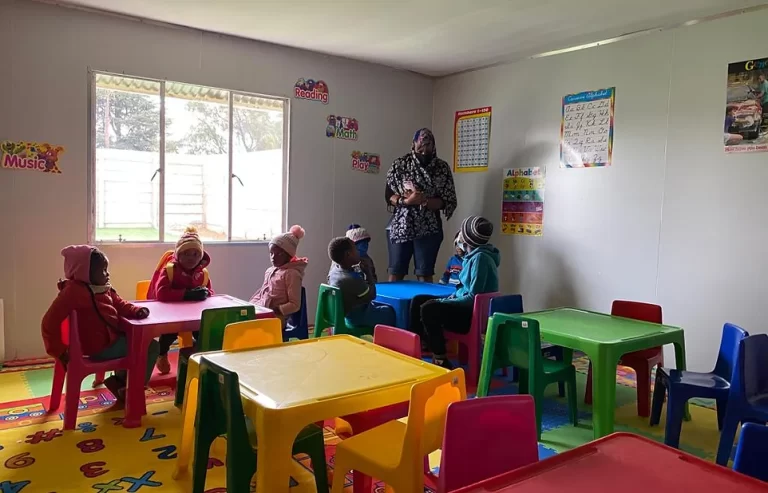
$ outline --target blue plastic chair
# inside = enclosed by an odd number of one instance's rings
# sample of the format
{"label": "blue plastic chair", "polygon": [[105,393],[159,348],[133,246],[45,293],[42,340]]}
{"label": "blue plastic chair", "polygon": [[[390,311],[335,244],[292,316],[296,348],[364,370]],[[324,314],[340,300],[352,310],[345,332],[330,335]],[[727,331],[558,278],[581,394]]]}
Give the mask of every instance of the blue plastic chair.
{"label": "blue plastic chair", "polygon": [[736,369],[740,341],[748,336],[748,332],[733,324],[724,324],[718,356],[714,371],[707,373],[661,368],[657,368],[650,420],[651,427],[659,423],[665,395],[668,392],[665,437],[665,444],[678,449],[682,423],[685,412],[685,404],[691,398],[696,397],[716,399],[717,409],[718,428],[722,429],[733,374]]}
{"label": "blue plastic chair", "polygon": [[[524,313],[523,308],[523,300],[521,295],[518,294],[514,295],[506,295],[494,297],[491,301],[489,307],[489,320],[495,313],[510,314]],[[563,361],[563,348],[542,342],[542,354],[548,358],[554,358],[558,361]],[[565,386],[564,382],[558,382],[558,392],[560,397],[565,397]],[[514,366],[512,369],[512,381],[518,381],[518,371]]]}
{"label": "blue plastic chair", "polygon": [[720,465],[727,465],[732,449],[735,436],[739,423],[759,423],[763,425],[768,421],[768,334],[759,334],[743,339],[740,344],[738,360],[734,374],[728,398],[728,404],[723,423],[716,461]]}
{"label": "blue plastic chair", "polygon": [[301,305],[299,311],[294,313],[289,316],[283,329],[283,341],[288,342],[290,338],[305,339],[309,339],[308,328],[307,302],[305,289],[302,285],[301,294]]}
{"label": "blue plastic chair", "polygon": [[743,425],[736,451],[733,467],[734,471],[768,482],[768,468],[765,467],[765,458],[768,457],[768,427],[752,423],[748,423]]}

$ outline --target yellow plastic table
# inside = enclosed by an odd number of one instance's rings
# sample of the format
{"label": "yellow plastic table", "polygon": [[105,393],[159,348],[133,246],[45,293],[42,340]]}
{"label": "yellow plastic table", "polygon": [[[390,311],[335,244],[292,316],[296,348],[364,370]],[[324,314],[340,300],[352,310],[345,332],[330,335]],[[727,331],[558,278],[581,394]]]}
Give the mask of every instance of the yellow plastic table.
{"label": "yellow plastic table", "polygon": [[[348,335],[339,335],[291,342],[257,349],[201,353],[197,358],[191,358],[188,370],[188,384],[199,375],[198,362],[201,355],[221,366],[238,374],[245,413],[255,423],[259,446],[257,470],[257,487],[259,492],[272,493],[289,492],[292,444],[300,430],[310,423],[408,401],[412,384],[444,374],[447,370],[401,354]],[[184,405],[185,421],[175,477],[188,469],[190,453],[183,453],[184,442],[193,443],[194,428],[186,425],[194,415],[188,407],[193,399],[186,399]]]}

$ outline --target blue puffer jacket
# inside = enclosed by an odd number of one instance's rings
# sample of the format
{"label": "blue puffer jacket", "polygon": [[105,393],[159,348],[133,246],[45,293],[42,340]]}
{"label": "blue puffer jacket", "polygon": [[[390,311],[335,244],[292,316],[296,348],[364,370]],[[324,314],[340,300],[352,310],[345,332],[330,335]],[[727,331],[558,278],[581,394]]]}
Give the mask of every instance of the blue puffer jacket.
{"label": "blue puffer jacket", "polygon": [[498,269],[500,262],[500,252],[494,245],[489,244],[478,247],[466,254],[463,260],[463,268],[460,277],[461,284],[454,295],[439,301],[446,303],[465,303],[469,304],[474,302],[474,295],[498,291],[499,286]]}

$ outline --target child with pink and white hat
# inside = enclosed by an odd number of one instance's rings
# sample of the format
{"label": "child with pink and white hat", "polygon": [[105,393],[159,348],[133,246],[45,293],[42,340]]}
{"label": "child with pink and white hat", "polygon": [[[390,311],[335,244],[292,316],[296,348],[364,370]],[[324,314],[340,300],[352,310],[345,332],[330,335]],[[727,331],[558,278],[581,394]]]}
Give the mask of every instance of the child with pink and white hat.
{"label": "child with pink and white hat", "polygon": [[272,309],[279,318],[284,322],[288,316],[300,310],[301,304],[301,290],[305,270],[309,259],[296,256],[299,242],[305,236],[305,231],[300,225],[294,225],[285,233],[273,237],[269,243],[269,250],[272,266],[266,270],[263,284],[250,299],[251,303]]}

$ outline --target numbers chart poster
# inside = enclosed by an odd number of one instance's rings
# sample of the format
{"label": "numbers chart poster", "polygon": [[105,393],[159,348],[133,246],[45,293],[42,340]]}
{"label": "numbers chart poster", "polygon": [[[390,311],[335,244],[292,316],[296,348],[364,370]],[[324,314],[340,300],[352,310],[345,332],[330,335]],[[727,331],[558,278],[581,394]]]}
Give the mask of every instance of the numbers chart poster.
{"label": "numbers chart poster", "polygon": [[503,182],[502,217],[502,234],[509,235],[542,236],[543,228],[544,185],[545,185],[544,169],[538,167],[504,169]]}
{"label": "numbers chart poster", "polygon": [[615,87],[594,91],[589,91],[565,96],[562,101],[562,111],[560,149],[560,157],[561,167],[573,168],[611,166],[614,124]]}
{"label": "numbers chart poster", "polygon": [[454,172],[461,172],[484,171],[488,169],[490,133],[492,107],[483,107],[455,112],[454,137]]}

